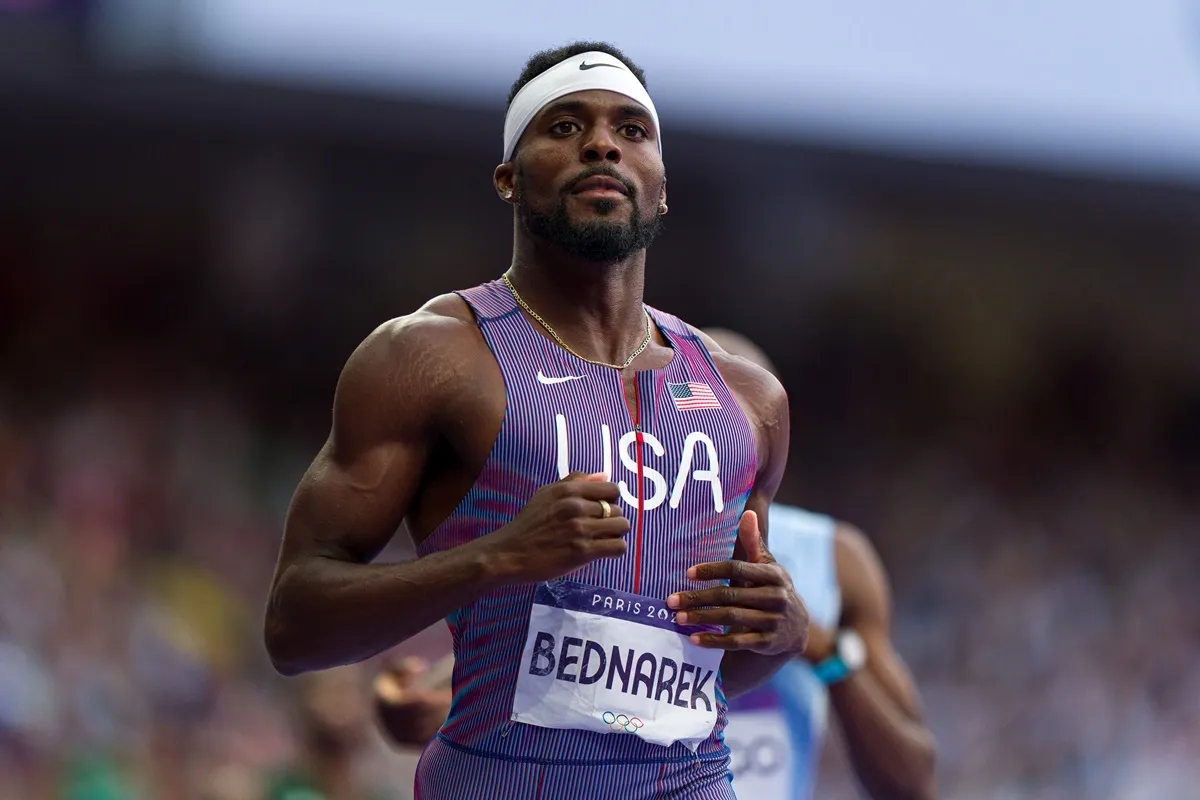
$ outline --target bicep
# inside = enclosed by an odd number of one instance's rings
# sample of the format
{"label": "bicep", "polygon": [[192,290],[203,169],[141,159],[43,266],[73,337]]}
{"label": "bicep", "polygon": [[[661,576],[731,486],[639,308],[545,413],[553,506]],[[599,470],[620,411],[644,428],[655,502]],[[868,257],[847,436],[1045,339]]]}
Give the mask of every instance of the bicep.
{"label": "bicep", "polygon": [[[752,430],[756,451],[756,470],[754,483],[744,505],[745,510],[755,512],[764,549],[768,540],[769,510],[784,475],[790,440],[790,425],[789,406],[786,391],[776,376],[764,368],[747,359],[733,356],[723,350],[708,334],[693,328],[697,336],[712,355],[722,377],[735,396]],[[739,540],[734,549],[733,559],[744,560],[747,555]]]}
{"label": "bicep", "polygon": [[911,673],[894,647],[891,634],[892,596],[886,572],[875,549],[861,532],[851,526],[839,524],[835,540],[835,554],[838,582],[842,589],[843,607],[840,623],[844,626],[853,628],[862,638],[867,650],[867,664],[885,690],[914,718],[919,717],[919,698]]}
{"label": "bicep", "polygon": [[419,443],[383,443],[344,460],[335,456],[337,444],[332,436],[302,479],[293,498],[285,524],[281,566],[297,558],[316,556],[359,563],[368,563],[384,548],[401,525],[420,477],[426,448]]}
{"label": "bicep", "polygon": [[758,416],[757,438],[759,451],[759,463],[754,485],[746,503],[746,510],[754,511],[757,516],[764,546],[769,543],[769,510],[784,476],[789,449],[790,429],[787,397],[781,385],[771,376],[772,391],[766,393],[768,399]]}
{"label": "bicep", "polygon": [[291,564],[312,556],[361,563],[369,562],[385,547],[402,523],[420,481],[435,433],[432,411],[437,405],[440,382],[423,373],[418,342],[405,345],[403,331],[377,331],[353,353],[340,377],[335,395],[331,434],[298,485],[286,518],[278,574]]}

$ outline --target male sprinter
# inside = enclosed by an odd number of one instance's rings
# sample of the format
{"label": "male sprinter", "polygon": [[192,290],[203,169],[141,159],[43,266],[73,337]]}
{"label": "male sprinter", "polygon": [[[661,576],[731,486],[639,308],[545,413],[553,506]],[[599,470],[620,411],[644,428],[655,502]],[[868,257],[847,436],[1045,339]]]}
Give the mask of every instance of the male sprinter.
{"label": "male sprinter", "polygon": [[[789,573],[811,616],[809,644],[802,657],[778,670],[769,683],[731,702],[725,740],[730,749],[735,789],[740,797],[798,800],[812,798],[830,694],[859,780],[873,798],[935,798],[934,740],[922,722],[915,686],[890,642],[891,597],[886,575],[874,548],[858,530],[827,517],[775,502],[771,507],[772,553]],[[442,675],[453,657],[449,657],[426,671],[418,660],[407,659],[382,671],[375,680],[375,704],[383,726],[392,740],[403,746],[424,746],[444,721],[452,700]],[[777,370],[762,350],[738,333],[708,328],[705,332],[728,354],[746,359],[777,375]]]}
{"label": "male sprinter", "polygon": [[[766,685],[731,702],[726,741],[731,750],[734,787],[740,797],[806,800],[812,796],[830,696],[858,779],[874,800],[897,798],[928,800],[935,797],[935,742],[921,719],[917,693],[908,671],[892,647],[890,635],[891,595],[886,574],[875,549],[861,532],[831,518],[777,503],[771,505],[772,553],[789,572],[811,615],[810,640],[802,658],[786,664]],[[726,352],[778,374],[763,351],[741,335],[725,330],[709,329],[705,331]]]}
{"label": "male sprinter", "polygon": [[[727,749],[722,740],[726,699],[759,686],[807,645],[807,614],[787,575],[763,547],[768,508],[785,468],[788,440],[787,395],[770,372],[726,354],[683,322],[642,303],[645,257],[667,207],[658,117],[639,70],[612,46],[585,43],[533,56],[515,86],[505,119],[503,161],[494,172],[495,191],[515,208],[512,265],[499,280],[432,300],[414,314],[383,324],[354,352],[338,381],[331,435],[293,497],[266,614],[264,638],[276,669],[290,675],[366,659],[446,618],[457,655],[449,719],[423,753],[415,784],[418,798],[732,798]],[[405,520],[421,557],[403,564],[369,564]]]}

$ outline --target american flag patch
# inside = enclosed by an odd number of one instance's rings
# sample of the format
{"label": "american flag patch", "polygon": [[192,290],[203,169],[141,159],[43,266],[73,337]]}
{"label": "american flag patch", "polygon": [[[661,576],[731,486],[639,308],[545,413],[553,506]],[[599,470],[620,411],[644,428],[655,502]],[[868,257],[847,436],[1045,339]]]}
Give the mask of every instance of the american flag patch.
{"label": "american flag patch", "polygon": [[667,382],[667,386],[670,394],[678,410],[688,410],[709,408],[720,409],[721,405],[712,390],[707,384],[699,382],[675,383]]}

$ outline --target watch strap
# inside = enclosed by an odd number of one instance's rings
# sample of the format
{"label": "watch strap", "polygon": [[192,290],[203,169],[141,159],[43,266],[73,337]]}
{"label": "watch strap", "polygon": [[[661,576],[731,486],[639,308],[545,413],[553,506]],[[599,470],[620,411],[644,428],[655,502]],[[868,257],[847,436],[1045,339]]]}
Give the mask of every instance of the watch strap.
{"label": "watch strap", "polygon": [[848,666],[839,655],[834,654],[824,659],[812,668],[818,679],[828,686],[839,682],[847,678],[851,671]]}

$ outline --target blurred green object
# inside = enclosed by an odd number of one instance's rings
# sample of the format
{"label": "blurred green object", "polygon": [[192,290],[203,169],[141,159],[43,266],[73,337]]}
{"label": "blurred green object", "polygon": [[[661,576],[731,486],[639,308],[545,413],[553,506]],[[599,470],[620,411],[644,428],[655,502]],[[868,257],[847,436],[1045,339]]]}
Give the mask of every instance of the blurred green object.
{"label": "blurred green object", "polygon": [[270,782],[264,795],[264,800],[326,800],[325,794],[313,787],[301,774],[294,772],[285,772],[275,776]]}
{"label": "blurred green object", "polygon": [[123,775],[119,766],[110,759],[99,757],[80,759],[69,766],[64,777],[60,795],[63,800],[136,800],[139,794]]}
{"label": "blurred green object", "polygon": [[[284,771],[275,775],[270,779],[266,790],[263,796],[264,800],[327,800],[326,795],[314,786],[308,778],[298,771]],[[368,792],[359,796],[364,800],[390,800],[388,795],[378,792]]]}

